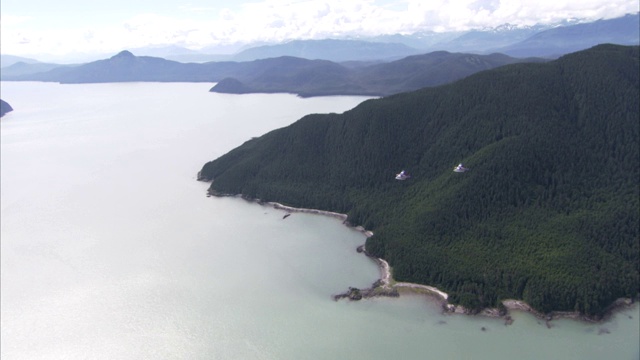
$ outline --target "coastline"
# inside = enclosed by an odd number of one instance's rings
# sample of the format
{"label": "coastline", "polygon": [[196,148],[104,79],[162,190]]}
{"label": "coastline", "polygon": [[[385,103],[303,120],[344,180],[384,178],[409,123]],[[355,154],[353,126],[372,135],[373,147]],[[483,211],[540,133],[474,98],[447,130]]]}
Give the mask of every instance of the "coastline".
{"label": "coastline", "polygon": [[[626,298],[619,298],[607,308],[602,317],[594,318],[577,312],[561,311],[555,311],[545,314],[533,309],[526,301],[515,299],[506,299],[501,302],[505,309],[493,308],[485,308],[479,311],[473,311],[460,305],[449,303],[447,293],[433,286],[404,282],[396,282],[393,278],[389,264],[384,260],[370,255],[365,249],[365,245],[361,245],[357,250],[378,263],[381,274],[380,279],[374,283],[371,289],[358,290],[362,294],[371,294],[371,296],[384,296],[388,293],[394,294],[389,296],[400,296],[395,294],[404,290],[419,294],[424,294],[436,299],[441,302],[443,312],[456,314],[477,315],[505,319],[505,325],[510,325],[513,321],[510,315],[510,311],[517,311],[526,312],[546,322],[547,327],[551,327],[550,321],[557,319],[570,319],[594,323],[607,321],[617,310],[628,308],[635,305],[634,299]],[[340,298],[347,297],[354,301],[351,296],[355,288],[351,288],[345,293],[334,296],[336,300]],[[383,288],[383,291],[375,291],[377,288]]]}
{"label": "coastline", "polygon": [[[444,313],[472,315],[478,315],[505,319],[505,325],[510,325],[513,321],[510,315],[510,311],[518,311],[527,312],[546,322],[547,327],[551,327],[550,321],[557,319],[571,319],[593,323],[603,322],[609,319],[615,312],[635,305],[635,300],[630,298],[620,298],[609,305],[603,316],[595,318],[577,312],[555,311],[545,314],[534,309],[523,300],[511,299],[506,299],[501,302],[505,309],[491,308],[484,308],[478,312],[467,309],[460,305],[448,303],[449,294],[433,286],[404,282],[397,282],[393,279],[391,267],[386,260],[373,256],[367,252],[364,244],[357,248],[357,253],[362,253],[376,263],[380,271],[380,278],[374,282],[370,288],[362,289],[349,287],[348,291],[332,296],[335,301],[345,298],[355,301],[368,298],[385,296],[386,297],[399,297],[401,290],[429,296],[440,302]],[[373,236],[373,232],[361,226],[355,226],[347,221],[348,215],[340,213],[315,209],[291,207],[275,202],[265,202],[259,199],[249,198],[243,195],[223,194],[207,190],[207,196],[226,197],[239,197],[247,201],[267,206],[290,213],[298,212],[328,216],[342,220],[343,224],[364,234],[367,238]],[[198,180],[202,181],[199,173]]]}
{"label": "coastline", "polygon": [[505,325],[509,325],[514,321],[510,315],[512,311],[526,312],[546,322],[547,327],[552,327],[550,321],[557,319],[570,319],[593,323],[603,322],[609,319],[615,312],[635,305],[635,300],[628,298],[619,298],[609,306],[602,317],[594,318],[577,312],[561,311],[555,311],[545,314],[533,309],[526,301],[515,299],[506,299],[501,302],[505,309],[493,308],[485,308],[479,311],[474,311],[457,304],[448,303],[449,294],[435,287],[427,285],[405,282],[396,282],[393,278],[390,265],[384,260],[370,255],[366,250],[365,245],[361,245],[357,250],[377,263],[381,273],[380,279],[373,284],[372,288],[364,289],[349,288],[347,292],[334,296],[334,301],[345,297],[351,300],[360,300],[359,295],[363,297],[388,296],[397,297],[401,291],[408,291],[413,293],[426,295],[440,302],[444,313],[472,315],[477,315],[504,319]]}

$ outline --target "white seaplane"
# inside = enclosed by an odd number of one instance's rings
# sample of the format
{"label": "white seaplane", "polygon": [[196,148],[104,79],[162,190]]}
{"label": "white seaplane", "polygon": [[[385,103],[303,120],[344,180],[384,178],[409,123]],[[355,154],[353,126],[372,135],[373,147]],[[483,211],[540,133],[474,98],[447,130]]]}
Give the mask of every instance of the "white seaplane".
{"label": "white seaplane", "polygon": [[465,172],[469,170],[469,168],[465,168],[461,162],[460,164],[456,166],[453,170],[455,172],[456,172],[460,173]]}
{"label": "white seaplane", "polygon": [[398,180],[405,180],[409,178],[410,177],[403,169],[400,173],[396,174],[395,179]]}

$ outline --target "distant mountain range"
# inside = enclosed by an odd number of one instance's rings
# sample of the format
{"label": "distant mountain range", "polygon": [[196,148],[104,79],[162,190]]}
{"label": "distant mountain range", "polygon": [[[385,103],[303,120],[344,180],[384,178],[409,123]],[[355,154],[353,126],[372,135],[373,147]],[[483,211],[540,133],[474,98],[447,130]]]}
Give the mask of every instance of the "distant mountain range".
{"label": "distant mountain range", "polygon": [[365,63],[352,63],[348,66],[325,60],[310,60],[288,56],[244,62],[181,63],[154,57],[138,57],[126,50],[110,58],[81,65],[56,67],[48,71],[30,74],[23,71],[26,66],[41,67],[45,64],[15,64],[2,72],[2,80],[45,81],[65,83],[88,83],[146,81],[168,82],[172,81],[197,82],[218,82],[211,91],[226,93],[267,93],[282,92],[295,93],[301,96],[337,95],[387,95],[455,81],[476,72],[518,62],[540,62],[542,59],[519,59],[500,54],[482,55],[440,52],[411,56],[391,62],[373,64]]}
{"label": "distant mountain range", "polygon": [[370,42],[371,41],[326,39],[324,40],[295,40],[284,44],[260,46],[244,50],[233,56],[231,60],[238,61],[247,61],[284,56],[289,56],[310,59],[320,59],[329,60],[334,62],[353,61],[386,60],[394,60],[411,55],[419,54],[421,50],[400,43]]}
{"label": "distant mountain range", "polygon": [[10,55],[6,55],[2,54],[4,55],[0,55],[0,68],[4,68],[20,62],[28,64],[38,63],[38,60],[33,59],[19,56]]}
{"label": "distant mountain range", "polygon": [[[523,28],[505,25],[499,28],[461,33],[422,33],[409,36],[397,35],[375,38],[379,41],[348,40],[318,40],[292,41],[285,44],[262,46],[246,49],[232,56],[224,55],[235,60],[185,63],[152,56],[135,56],[131,51],[124,51],[107,59],[76,65],[59,65],[3,55],[3,64],[14,62],[0,71],[0,78],[5,81],[47,81],[65,83],[87,83],[145,81],[168,82],[213,82],[217,83],[210,91],[237,94],[286,92],[306,96],[333,95],[362,95],[383,96],[451,82],[480,71],[518,62],[541,62],[543,57],[550,58],[603,43],[614,43],[623,45],[640,44],[640,16],[636,14],[613,19],[563,26],[550,29],[538,27]],[[157,54],[169,54],[175,56],[200,56],[193,51],[174,46],[137,51]],[[487,55],[478,54],[491,49],[501,52]],[[424,53],[424,49],[447,49]],[[457,49],[467,49],[465,53],[452,53]]]}
{"label": "distant mountain range", "polygon": [[360,61],[375,60],[392,60],[411,55],[444,50],[444,51],[486,54],[497,52],[516,57],[543,57],[556,58],[564,54],[589,48],[598,44],[607,43],[626,45],[640,45],[640,14],[630,14],[622,17],[585,23],[564,24],[552,27],[546,26],[538,26],[520,27],[507,24],[494,28],[461,32],[447,32],[443,33],[423,32],[406,35],[399,34],[346,40],[296,40],[281,44],[266,45],[250,48],[222,58],[210,58],[214,60],[245,61],[283,56],[291,56],[312,59],[322,59],[337,62],[356,60]]}
{"label": "distant mountain range", "polygon": [[589,48],[598,44],[608,43],[624,45],[640,45],[640,22],[638,14],[609,20],[600,20],[594,22],[554,28],[536,33],[521,42],[492,50],[517,57],[538,56],[556,57],[565,54]]}
{"label": "distant mountain range", "polygon": [[319,60],[311,61],[297,58],[287,57],[254,61],[254,71],[239,72],[237,76],[225,78],[213,87],[210,91],[225,93],[265,93],[284,92],[295,93],[303,97],[325,95],[364,95],[383,96],[452,82],[477,72],[519,62],[540,62],[544,60],[535,58],[519,59],[500,54],[484,55],[453,53],[441,51],[422,55],[411,56],[392,62],[349,68],[329,61]]}
{"label": "distant mountain range", "polygon": [[[131,49],[135,55],[159,57],[181,62],[238,61],[247,61],[284,56],[328,60],[336,62],[351,61],[389,61],[412,55],[444,50],[444,51],[483,54],[498,52],[517,57],[546,57],[555,58],[563,54],[589,48],[598,44],[607,43],[626,45],[635,45],[640,43],[640,19],[638,14],[631,14],[619,18],[583,23],[566,23],[555,26],[536,26],[522,27],[507,24],[494,28],[457,32],[419,32],[412,34],[393,34],[352,39],[298,40],[277,44],[261,44],[250,47],[235,44],[224,47],[208,47],[197,51],[174,45]],[[33,62],[32,59],[21,60],[9,55],[2,55],[1,67],[5,68],[19,61]]]}
{"label": "distant mountain range", "polygon": [[35,61],[29,62],[20,61],[9,66],[1,69],[0,76],[3,80],[21,76],[28,76],[33,74],[44,73],[57,68],[66,68],[75,66],[73,65],[64,65],[49,63],[43,63]]}

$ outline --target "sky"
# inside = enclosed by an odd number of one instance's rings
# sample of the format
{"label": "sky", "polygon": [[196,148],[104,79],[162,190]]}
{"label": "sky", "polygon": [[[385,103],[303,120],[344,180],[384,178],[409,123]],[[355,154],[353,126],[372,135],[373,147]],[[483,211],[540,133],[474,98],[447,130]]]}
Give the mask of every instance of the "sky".
{"label": "sky", "polygon": [[224,52],[223,46],[238,44],[276,42],[298,39],[312,39],[372,36],[399,33],[406,34],[422,31],[457,31],[498,26],[507,23],[517,25],[552,24],[568,19],[608,19],[639,12],[639,0],[240,0],[110,0],[106,1],[72,0],[1,0],[0,5],[0,53],[23,56],[102,53],[115,53],[121,50],[149,46],[160,46],[172,44],[196,50],[209,46],[220,46],[220,53]]}

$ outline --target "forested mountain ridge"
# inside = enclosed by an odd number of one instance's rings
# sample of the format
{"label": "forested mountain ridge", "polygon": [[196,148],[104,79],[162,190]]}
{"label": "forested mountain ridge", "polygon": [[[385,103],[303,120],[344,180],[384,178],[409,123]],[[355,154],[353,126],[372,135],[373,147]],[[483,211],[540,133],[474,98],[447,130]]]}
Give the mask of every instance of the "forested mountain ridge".
{"label": "forested mountain ridge", "polygon": [[[458,53],[438,52],[408,57],[394,62],[372,65],[364,63],[360,66],[348,66],[325,60],[311,60],[287,56],[244,62],[213,62],[202,64],[190,63],[186,64],[148,56],[136,56],[128,51],[122,51],[111,58],[74,66],[62,66],[50,69],[51,64],[16,64],[3,70],[1,80],[32,81],[51,81],[65,83],[90,83],[148,81],[169,82],[174,81],[197,82],[218,82],[210,91],[226,93],[275,93],[279,92],[294,93],[304,97],[328,95],[388,95],[454,81],[479,71],[517,62],[539,62],[544,60],[535,58],[519,59],[499,54],[481,55]],[[33,72],[35,68],[49,71]]]}
{"label": "forested mountain ridge", "polygon": [[290,57],[285,57],[255,61],[251,71],[237,72],[236,76],[223,79],[210,90],[214,92],[242,94],[249,93],[269,93],[282,92],[295,93],[303,97],[327,95],[361,95],[384,96],[452,82],[480,71],[520,62],[541,62],[545,60],[537,58],[519,59],[500,54],[481,55],[438,51],[431,53],[411,56],[391,62],[351,68],[325,60],[308,60]]}
{"label": "forested mountain ridge", "polygon": [[[367,240],[367,251],[390,262],[397,280],[433,285],[449,293],[451,301],[472,308],[497,306],[503,298],[522,299],[541,312],[568,310],[598,316],[618,297],[637,297],[640,285],[639,266],[640,93],[639,48],[603,44],[544,64],[516,64],[478,73],[455,83],[366,101],[344,114],[309,115],[289,126],[251,140],[201,168],[199,179],[212,180],[211,193],[236,194],[289,205],[348,213],[350,222],[373,230],[375,235]],[[403,168],[413,176],[405,181],[393,180],[394,174]],[[462,161],[471,170],[465,173],[452,173],[453,166]]]}

